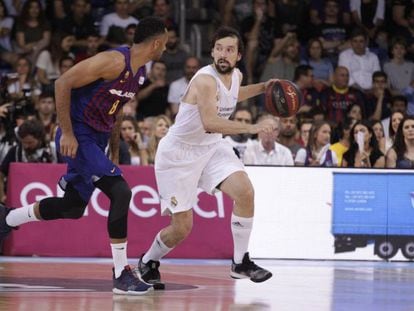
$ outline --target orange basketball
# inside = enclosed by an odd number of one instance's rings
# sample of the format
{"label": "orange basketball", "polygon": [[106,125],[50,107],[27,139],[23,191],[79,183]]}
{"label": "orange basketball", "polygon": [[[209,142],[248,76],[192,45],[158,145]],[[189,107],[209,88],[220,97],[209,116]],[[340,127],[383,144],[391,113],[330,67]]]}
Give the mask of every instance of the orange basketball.
{"label": "orange basketball", "polygon": [[278,80],[269,84],[265,91],[265,107],[268,112],[273,115],[280,117],[288,117],[292,116],[296,114],[302,101],[302,96],[301,92],[298,88],[293,82],[286,80]]}

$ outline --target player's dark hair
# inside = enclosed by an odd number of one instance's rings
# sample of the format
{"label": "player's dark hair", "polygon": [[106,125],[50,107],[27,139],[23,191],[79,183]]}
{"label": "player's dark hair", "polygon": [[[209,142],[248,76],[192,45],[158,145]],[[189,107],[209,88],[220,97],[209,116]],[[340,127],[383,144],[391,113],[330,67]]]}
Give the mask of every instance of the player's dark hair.
{"label": "player's dark hair", "polygon": [[244,44],[240,34],[236,29],[229,27],[225,26],[221,26],[223,27],[218,28],[213,37],[211,49],[213,49],[215,45],[216,41],[226,37],[234,37],[238,39],[238,52],[241,54],[245,53],[244,52]]}
{"label": "player's dark hair", "polygon": [[165,33],[166,27],[163,21],[157,17],[149,16],[151,17],[146,17],[141,20],[140,21],[136,28],[134,38],[134,43],[138,44],[149,40],[157,36]]}

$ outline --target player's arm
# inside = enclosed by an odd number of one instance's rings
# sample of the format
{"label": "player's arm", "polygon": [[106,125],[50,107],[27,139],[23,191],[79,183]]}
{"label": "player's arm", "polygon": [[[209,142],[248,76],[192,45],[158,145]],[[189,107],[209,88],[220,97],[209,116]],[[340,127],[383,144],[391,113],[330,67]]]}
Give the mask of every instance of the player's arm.
{"label": "player's arm", "polygon": [[[244,86],[240,86],[238,97],[238,102],[241,102],[250,98],[261,94],[264,93],[268,85],[272,82],[276,81],[276,79],[271,79],[267,81],[255,84],[252,84]],[[242,81],[242,77],[241,76],[240,81]]]}
{"label": "player's arm", "polygon": [[117,77],[120,73],[123,67],[123,58],[118,57],[119,52],[104,52],[81,62],[77,64],[66,72],[56,80],[55,85],[56,110],[59,123],[62,131],[61,146],[60,151],[63,156],[75,157],[77,148],[77,142],[74,136],[72,126],[70,115],[71,89],[79,88],[99,79],[111,80]]}
{"label": "player's arm", "polygon": [[206,132],[228,134],[249,133],[254,134],[260,131],[270,132],[273,129],[271,125],[267,124],[255,125],[232,121],[224,118],[220,118],[217,114],[217,86],[216,81],[211,75],[199,75],[193,82],[191,88],[194,88],[196,96],[196,100],[203,126]]}
{"label": "player's arm", "polygon": [[123,116],[123,112],[121,108],[118,113],[114,127],[111,133],[111,136],[109,142],[109,152],[110,158],[114,164],[118,165],[119,163],[119,157],[120,137],[121,127]]}

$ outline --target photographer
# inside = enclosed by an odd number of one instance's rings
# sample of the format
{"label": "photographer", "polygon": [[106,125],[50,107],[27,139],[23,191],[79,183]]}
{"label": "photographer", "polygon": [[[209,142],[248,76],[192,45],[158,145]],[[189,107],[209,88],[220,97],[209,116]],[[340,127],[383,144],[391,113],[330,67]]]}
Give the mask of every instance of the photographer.
{"label": "photographer", "polygon": [[23,122],[18,129],[17,133],[18,139],[18,144],[10,149],[1,164],[0,169],[0,202],[4,202],[6,198],[4,188],[5,182],[5,178],[7,178],[9,171],[10,163],[16,162],[33,163],[56,163],[56,152],[51,150],[49,146],[45,141],[45,132],[42,123],[37,120],[31,119]]}

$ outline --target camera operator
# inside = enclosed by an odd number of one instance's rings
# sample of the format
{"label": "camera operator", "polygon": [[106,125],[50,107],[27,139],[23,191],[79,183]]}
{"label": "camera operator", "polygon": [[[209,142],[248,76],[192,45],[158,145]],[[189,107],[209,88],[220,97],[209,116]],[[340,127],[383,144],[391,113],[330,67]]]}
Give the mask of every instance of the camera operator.
{"label": "camera operator", "polygon": [[49,146],[45,141],[45,135],[44,128],[41,122],[35,119],[30,119],[23,122],[19,127],[17,132],[18,140],[18,144],[10,149],[0,166],[0,202],[4,202],[6,198],[4,188],[5,182],[5,178],[7,178],[9,171],[10,163],[16,162],[33,163],[56,163],[56,151],[53,152]]}

